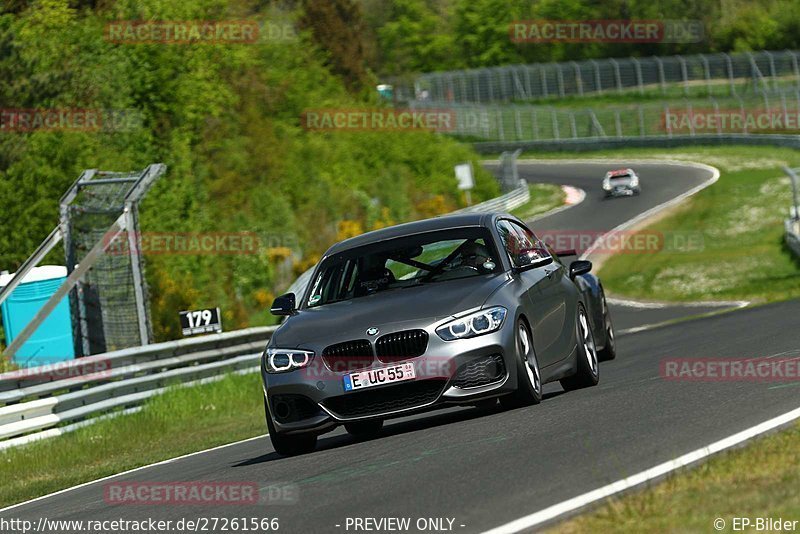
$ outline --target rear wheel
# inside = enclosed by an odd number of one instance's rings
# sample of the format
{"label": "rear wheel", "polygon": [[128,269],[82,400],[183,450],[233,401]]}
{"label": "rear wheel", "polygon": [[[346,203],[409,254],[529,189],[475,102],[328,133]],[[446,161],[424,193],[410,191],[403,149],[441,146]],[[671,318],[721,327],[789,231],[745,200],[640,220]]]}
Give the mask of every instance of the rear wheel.
{"label": "rear wheel", "polygon": [[368,439],[376,437],[380,434],[383,424],[383,420],[377,420],[361,421],[344,424],[346,431],[358,439]]}
{"label": "rear wheel", "polygon": [[501,405],[505,408],[510,409],[525,406],[540,404],[542,397],[542,388],[541,377],[532,341],[530,330],[524,320],[518,319],[516,333],[516,340],[517,388],[515,392],[500,398]]}
{"label": "rear wheel", "polygon": [[603,324],[605,335],[605,346],[598,354],[599,361],[604,361],[613,360],[616,356],[616,349],[614,333],[612,321],[610,316],[610,312],[603,293],[601,293],[603,312]]}
{"label": "rear wheel", "polygon": [[578,345],[577,348],[577,369],[574,375],[564,379],[560,380],[562,387],[568,391],[593,386],[597,384],[599,380],[599,369],[598,358],[592,330],[585,310],[582,304],[578,304],[577,325],[576,324]]}
{"label": "rear wheel", "polygon": [[317,435],[313,434],[304,434],[290,435],[289,434],[277,433],[265,399],[264,403],[265,407],[265,415],[270,439],[274,449],[279,454],[283,456],[293,456],[312,452],[316,447],[317,439]]}

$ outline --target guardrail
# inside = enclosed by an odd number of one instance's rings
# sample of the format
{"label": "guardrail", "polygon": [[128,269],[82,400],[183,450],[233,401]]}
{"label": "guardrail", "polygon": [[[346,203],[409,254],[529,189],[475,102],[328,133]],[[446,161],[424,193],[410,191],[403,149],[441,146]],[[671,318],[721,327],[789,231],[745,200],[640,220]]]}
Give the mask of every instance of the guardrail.
{"label": "guardrail", "polygon": [[113,410],[127,410],[138,405],[172,385],[187,385],[220,378],[226,373],[235,371],[250,372],[258,370],[260,354],[276,327],[259,327],[230,332],[130,348],[52,365],[29,368],[0,375],[0,449],[21,444],[52,435],[48,430],[64,423],[72,423]]}
{"label": "guardrail", "polygon": [[800,258],[800,178],[797,177],[800,172],[800,168],[793,169],[788,167],[784,167],[785,171],[790,178],[792,186],[793,198],[793,202],[790,211],[790,216],[785,222],[785,240],[788,246],[796,256]]}

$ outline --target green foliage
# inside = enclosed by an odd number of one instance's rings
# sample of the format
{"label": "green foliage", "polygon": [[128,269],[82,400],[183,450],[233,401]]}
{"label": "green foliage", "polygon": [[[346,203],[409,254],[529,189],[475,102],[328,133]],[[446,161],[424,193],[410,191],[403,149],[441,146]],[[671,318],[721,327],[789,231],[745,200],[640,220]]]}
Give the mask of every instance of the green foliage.
{"label": "green foliage", "polygon": [[[800,48],[800,4],[795,0],[626,0],[540,0],[533,2],[526,0],[362,0],[366,21],[375,40],[376,53],[370,55],[372,68],[381,76],[397,76],[416,72],[497,66],[507,64],[576,60],[609,57],[646,56],[769,49],[774,50]],[[578,21],[583,20],[625,20],[702,21],[706,37],[699,43],[620,43],[578,42],[512,43],[509,31],[511,22],[530,20]]]}
{"label": "green foliage", "polygon": [[[260,25],[310,16],[302,11],[281,14],[269,7],[254,9],[221,0],[129,0],[75,8],[67,0],[37,0],[17,13],[0,15],[0,74],[11,83],[0,84],[5,108],[129,110],[142,119],[125,130],[0,132],[0,266],[13,271],[57,223],[58,199],[83,169],[134,170],[156,161],[166,163],[170,170],[150,191],[141,207],[141,231],[190,233],[251,232],[266,238],[254,254],[150,255],[145,258],[155,326],[159,340],[177,336],[177,310],[195,306],[220,305],[226,329],[270,321],[263,300],[288,285],[285,260],[271,249],[290,247],[295,262],[312,261],[336,239],[338,221],[352,218],[369,230],[385,208],[387,217],[398,222],[431,214],[426,206],[435,204],[447,210],[462,205],[452,165],[476,158],[471,151],[439,135],[426,132],[312,132],[301,128],[300,115],[307,109],[371,107],[375,104],[352,95],[370,92],[356,63],[340,63],[351,48],[344,46],[323,51],[319,43],[344,42],[358,10],[343,13],[342,24],[324,39],[302,30],[292,39],[272,40],[263,35],[257,44],[118,44],[105,39],[104,28],[110,20],[256,20]],[[474,197],[482,200],[497,193],[497,185],[486,172],[480,173]]]}

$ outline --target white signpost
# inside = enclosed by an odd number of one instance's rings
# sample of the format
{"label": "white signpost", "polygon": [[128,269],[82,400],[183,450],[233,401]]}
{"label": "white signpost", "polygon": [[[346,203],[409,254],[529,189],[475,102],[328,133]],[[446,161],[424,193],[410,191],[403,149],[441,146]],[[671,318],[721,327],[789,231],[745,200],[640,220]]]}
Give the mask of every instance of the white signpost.
{"label": "white signpost", "polygon": [[473,170],[471,162],[455,165],[455,175],[458,182],[458,188],[465,191],[467,205],[471,205],[471,195],[470,190],[474,187]]}

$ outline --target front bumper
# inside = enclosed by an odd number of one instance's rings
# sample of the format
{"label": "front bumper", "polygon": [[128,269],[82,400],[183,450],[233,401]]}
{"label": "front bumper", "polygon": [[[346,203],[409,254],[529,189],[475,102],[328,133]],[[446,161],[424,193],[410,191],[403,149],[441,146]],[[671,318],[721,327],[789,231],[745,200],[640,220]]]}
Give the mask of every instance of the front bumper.
{"label": "front bumper", "polygon": [[[309,367],[285,373],[271,374],[262,369],[265,396],[276,430],[287,433],[313,432],[322,434],[339,424],[360,420],[392,418],[454,404],[470,404],[482,399],[499,396],[516,389],[515,344],[513,329],[507,321],[499,331],[465,340],[443,341],[431,329],[427,348],[424,355],[396,362],[397,364],[409,362],[414,364],[416,379],[347,392],[344,388],[344,376],[349,372],[333,372],[321,360],[317,356]],[[361,371],[395,365],[376,362]]]}
{"label": "front bumper", "polygon": [[639,191],[639,187],[625,186],[618,186],[610,189],[604,190],[607,197],[632,196]]}

